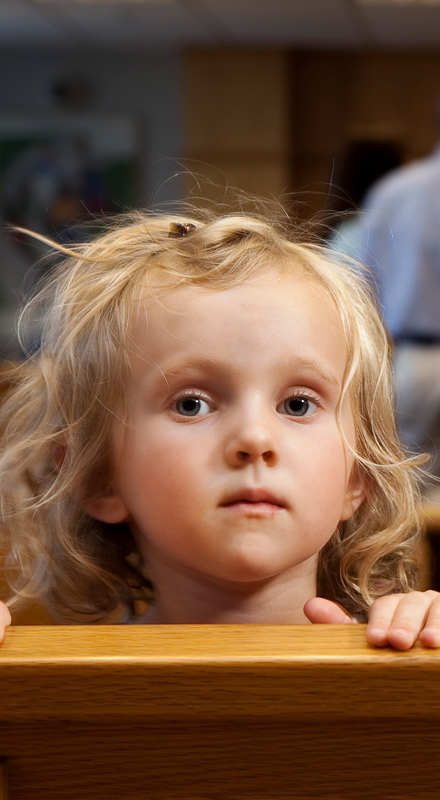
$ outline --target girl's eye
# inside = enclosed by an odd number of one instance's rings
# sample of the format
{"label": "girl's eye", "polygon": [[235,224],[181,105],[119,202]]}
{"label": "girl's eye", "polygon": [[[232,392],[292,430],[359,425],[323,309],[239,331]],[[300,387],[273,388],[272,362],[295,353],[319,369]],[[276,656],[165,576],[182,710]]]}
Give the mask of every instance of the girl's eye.
{"label": "girl's eye", "polygon": [[293,396],[286,399],[277,410],[281,410],[281,412],[294,417],[302,417],[309,416],[315,412],[318,406],[310,399],[304,396],[297,395],[299,396]]}
{"label": "girl's eye", "polygon": [[208,403],[200,397],[194,396],[185,396],[175,401],[174,406],[177,413],[183,416],[190,417],[194,417],[203,415],[209,413],[211,409]]}

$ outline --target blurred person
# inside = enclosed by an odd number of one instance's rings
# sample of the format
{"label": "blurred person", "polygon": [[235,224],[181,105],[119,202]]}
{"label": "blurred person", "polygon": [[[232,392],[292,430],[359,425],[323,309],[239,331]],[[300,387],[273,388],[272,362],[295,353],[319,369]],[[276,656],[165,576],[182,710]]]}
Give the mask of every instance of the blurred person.
{"label": "blurred person", "polygon": [[395,140],[382,138],[359,138],[349,142],[337,166],[334,179],[335,189],[332,194],[332,215],[330,221],[331,229],[326,241],[329,247],[351,258],[358,258],[361,234],[361,221],[360,212],[367,192],[382,176],[400,166],[403,160],[403,152],[401,144]]}
{"label": "blurred person", "polygon": [[[440,478],[440,142],[429,156],[395,170],[378,181],[367,194],[361,221],[357,258],[372,269],[383,316],[393,339],[397,418],[400,437],[404,445],[411,450],[421,450],[431,453],[431,473]],[[440,488],[434,487],[430,493],[440,496]],[[437,115],[440,129],[440,101],[439,97]]]}

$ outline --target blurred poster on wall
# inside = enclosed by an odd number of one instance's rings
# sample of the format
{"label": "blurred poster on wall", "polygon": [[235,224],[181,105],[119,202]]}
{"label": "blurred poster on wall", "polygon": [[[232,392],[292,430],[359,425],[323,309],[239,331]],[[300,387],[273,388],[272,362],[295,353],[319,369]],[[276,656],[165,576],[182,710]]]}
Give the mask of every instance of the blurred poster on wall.
{"label": "blurred poster on wall", "polygon": [[46,249],[25,236],[11,230],[17,226],[32,230],[68,245],[84,235],[83,228],[102,216],[126,211],[138,206],[141,150],[140,131],[136,121],[125,116],[79,112],[79,113],[28,115],[0,117],[0,358],[15,356],[16,344],[13,334],[13,320],[23,293],[29,291],[52,262],[42,257]]}

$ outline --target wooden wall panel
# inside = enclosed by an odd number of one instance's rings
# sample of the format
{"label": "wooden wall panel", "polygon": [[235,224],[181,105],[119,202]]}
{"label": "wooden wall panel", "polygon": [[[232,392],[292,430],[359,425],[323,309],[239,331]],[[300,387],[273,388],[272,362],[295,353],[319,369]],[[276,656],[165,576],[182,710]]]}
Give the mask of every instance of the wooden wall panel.
{"label": "wooden wall panel", "polygon": [[213,184],[201,188],[212,199],[221,199],[223,189],[228,183],[250,192],[276,195],[301,190],[305,201],[302,216],[312,216],[327,205],[327,188],[334,174],[335,163],[350,139],[362,137],[386,137],[401,140],[408,160],[424,155],[433,147],[437,136],[434,109],[437,94],[440,90],[440,53],[349,51],[345,52],[266,50],[189,50],[184,55],[184,156],[189,167],[201,175],[206,175]]}
{"label": "wooden wall panel", "polygon": [[287,109],[285,105],[287,86],[286,56],[281,51],[212,51],[190,52],[185,55],[186,119],[186,134],[189,152],[217,151],[221,152],[274,153],[287,145],[286,136]]}
{"label": "wooden wall panel", "polygon": [[289,117],[290,109],[289,97],[290,91],[289,64],[287,53],[283,51],[211,51],[187,51],[184,58],[184,83],[186,88],[184,106],[184,155],[188,167],[209,180],[211,184],[201,188],[212,199],[222,199],[223,191],[228,185],[251,193],[280,196],[288,187],[290,163]]}
{"label": "wooden wall panel", "polygon": [[396,52],[300,52],[292,54],[291,74],[295,89],[292,95],[292,159],[291,188],[305,192],[307,199],[304,209],[311,216],[330,206],[326,189],[337,174],[337,165],[347,143],[354,139],[365,138],[386,138],[401,141],[407,161],[423,156],[433,148],[439,135],[435,117],[435,108],[440,90],[440,53]]}

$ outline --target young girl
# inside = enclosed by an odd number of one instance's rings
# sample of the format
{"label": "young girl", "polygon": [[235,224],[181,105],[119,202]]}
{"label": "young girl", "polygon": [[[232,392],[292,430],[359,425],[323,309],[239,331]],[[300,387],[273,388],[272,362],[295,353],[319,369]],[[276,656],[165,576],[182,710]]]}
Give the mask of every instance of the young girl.
{"label": "young girl", "polygon": [[[2,456],[0,462],[1,525],[6,568],[12,588],[9,605],[40,598],[59,621],[114,621],[158,624],[239,623],[284,624],[365,620],[371,608],[368,635],[370,642],[408,648],[418,636],[427,646],[440,644],[440,603],[436,592],[410,593],[414,580],[414,548],[419,526],[414,476],[416,462],[401,452],[394,427],[386,335],[369,292],[357,273],[316,248],[295,243],[283,229],[256,216],[230,215],[188,219],[137,213],[73,252],[59,247],[66,257],[24,313],[31,330],[41,330],[38,347],[17,374],[2,411]],[[4,608],[1,632],[9,619]]]}

